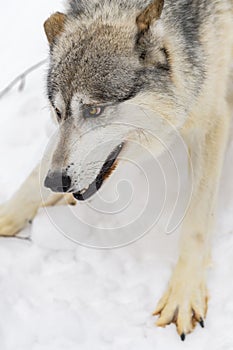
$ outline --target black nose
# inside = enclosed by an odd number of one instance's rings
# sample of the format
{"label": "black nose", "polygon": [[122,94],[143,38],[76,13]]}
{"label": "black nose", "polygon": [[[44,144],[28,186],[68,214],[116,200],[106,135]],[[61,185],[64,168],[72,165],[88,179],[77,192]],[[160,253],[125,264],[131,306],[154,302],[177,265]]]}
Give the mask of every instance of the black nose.
{"label": "black nose", "polygon": [[71,178],[63,172],[56,171],[54,172],[49,172],[45,180],[44,185],[45,187],[50,189],[54,192],[66,192],[70,189],[71,185]]}

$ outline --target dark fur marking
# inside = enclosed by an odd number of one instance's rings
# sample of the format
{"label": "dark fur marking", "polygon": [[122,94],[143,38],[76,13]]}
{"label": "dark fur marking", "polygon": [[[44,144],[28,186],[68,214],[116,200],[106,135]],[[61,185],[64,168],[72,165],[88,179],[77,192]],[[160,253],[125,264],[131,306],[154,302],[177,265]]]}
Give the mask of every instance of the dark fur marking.
{"label": "dark fur marking", "polygon": [[[177,1],[177,6],[173,6],[171,13],[176,19],[176,23],[179,23],[180,34],[184,37],[185,41],[185,51],[187,52],[186,57],[190,64],[196,68],[200,71],[198,84],[200,84],[204,79],[205,73],[204,60],[205,62],[204,54],[201,47],[200,38],[200,30],[201,26],[209,15],[210,0],[186,0],[184,1]],[[200,57],[204,57],[201,61]]]}

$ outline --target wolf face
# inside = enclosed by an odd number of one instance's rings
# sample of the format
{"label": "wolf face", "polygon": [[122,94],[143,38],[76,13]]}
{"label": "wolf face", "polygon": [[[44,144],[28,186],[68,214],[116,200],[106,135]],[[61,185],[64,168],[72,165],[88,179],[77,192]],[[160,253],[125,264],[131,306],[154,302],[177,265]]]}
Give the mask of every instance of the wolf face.
{"label": "wolf face", "polygon": [[[72,1],[67,14],[55,13],[45,23],[45,29],[50,45],[50,66],[48,76],[48,95],[52,110],[59,123],[59,131],[49,173],[44,185],[55,191],[71,191],[78,200],[87,199],[97,191],[116,166],[119,154],[124,155],[130,152],[129,140],[141,142],[139,135],[141,130],[149,130],[156,133],[167,142],[171,136],[171,129],[170,120],[177,127],[183,125],[186,113],[183,107],[183,101],[175,92],[172,80],[169,56],[166,46],[163,40],[163,27],[160,17],[164,2],[158,0],[153,2],[147,1],[136,1],[130,5],[123,1],[114,4],[110,1],[93,2],[95,11],[83,2]],[[78,13],[78,3],[83,4]],[[155,143],[151,140],[151,145]]]}

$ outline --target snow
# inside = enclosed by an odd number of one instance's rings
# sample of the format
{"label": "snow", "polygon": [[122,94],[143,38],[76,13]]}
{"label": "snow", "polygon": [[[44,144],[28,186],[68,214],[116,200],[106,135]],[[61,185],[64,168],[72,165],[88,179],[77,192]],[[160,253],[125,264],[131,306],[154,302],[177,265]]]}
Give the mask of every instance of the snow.
{"label": "snow", "polygon": [[[106,184],[105,199],[109,199],[112,209],[113,198],[118,195],[131,195],[129,184],[133,186],[133,202],[129,206],[127,215],[112,216],[101,214],[97,199],[91,206],[81,205],[77,208],[59,207],[41,210],[31,226],[27,227],[22,234],[31,236],[32,241],[0,238],[0,350],[72,350],[76,349],[119,350],[185,349],[190,350],[198,349],[229,350],[233,348],[232,326],[233,322],[233,281],[232,277],[233,259],[233,203],[232,166],[233,142],[230,142],[223,173],[220,194],[218,221],[213,243],[213,255],[214,265],[209,274],[208,283],[211,295],[205,329],[197,328],[184,344],[180,340],[173,325],[164,329],[154,327],[155,319],[151,315],[165,288],[178,254],[178,230],[173,230],[171,234],[166,234],[169,208],[173,207],[176,198],[174,170],[167,154],[161,158],[155,170],[157,180],[152,192],[157,194],[152,205],[149,201],[143,225],[152,217],[151,210],[159,210],[164,200],[162,167],[168,191],[165,212],[157,221],[151,231],[135,243],[127,245],[129,241],[138,239],[141,227],[132,231],[119,228],[111,232],[110,227],[115,227],[131,215],[136,216],[142,206],[141,190],[146,184],[141,168],[124,168]],[[45,80],[46,70],[44,65],[28,77],[24,91],[20,93],[15,88],[0,101],[1,110],[0,127],[0,157],[1,161],[0,186],[0,197],[1,203],[10,197],[41,157],[47,145],[51,131],[49,112],[45,94]],[[63,9],[61,3],[43,0],[39,2],[13,0],[4,3],[4,11],[0,13],[1,50],[0,60],[1,72],[0,90],[19,73],[35,63],[45,58],[48,50],[42,26],[44,20],[54,11]],[[186,169],[186,159],[177,144],[173,151],[179,169]],[[105,247],[126,245],[117,249],[90,249],[85,246]],[[75,243],[63,236],[57,227],[58,225],[72,239],[80,243]],[[180,208],[187,202],[183,200],[185,191],[181,189]],[[145,162],[143,168],[148,176],[150,168]],[[117,192],[114,184],[118,175],[122,181],[118,182]],[[110,196],[111,188],[115,189]]]}

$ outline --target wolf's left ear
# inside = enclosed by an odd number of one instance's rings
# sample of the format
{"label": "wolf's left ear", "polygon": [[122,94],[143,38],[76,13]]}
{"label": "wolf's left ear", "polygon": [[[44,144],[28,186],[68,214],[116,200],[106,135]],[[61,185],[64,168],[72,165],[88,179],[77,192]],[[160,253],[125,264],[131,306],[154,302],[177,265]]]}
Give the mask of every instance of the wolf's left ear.
{"label": "wolf's left ear", "polygon": [[147,31],[150,27],[152,23],[160,18],[163,8],[164,4],[164,0],[153,0],[151,4],[147,6],[147,8],[137,17],[136,21],[139,32],[143,33]]}
{"label": "wolf's left ear", "polygon": [[48,41],[50,45],[54,42],[55,38],[59,36],[64,30],[64,27],[66,19],[66,15],[62,13],[58,12],[57,12],[53,14],[45,21],[44,26],[45,31]]}

